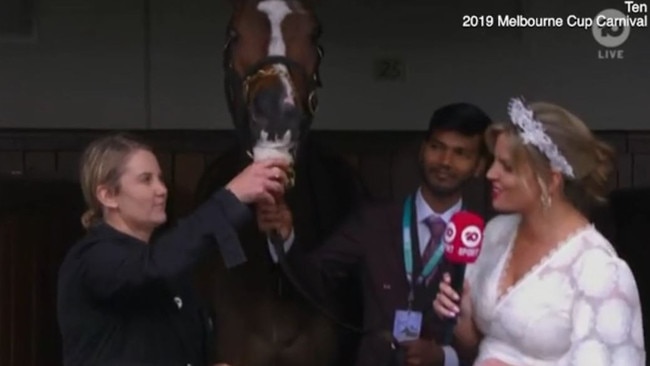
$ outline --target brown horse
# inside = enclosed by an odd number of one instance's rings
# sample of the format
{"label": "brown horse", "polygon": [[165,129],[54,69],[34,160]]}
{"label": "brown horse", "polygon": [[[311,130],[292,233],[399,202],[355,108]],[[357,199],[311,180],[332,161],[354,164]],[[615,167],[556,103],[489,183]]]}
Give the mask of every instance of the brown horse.
{"label": "brown horse", "polygon": [[[308,133],[317,107],[316,89],[320,86],[318,70],[323,53],[319,45],[320,25],[309,2],[295,0],[241,0],[234,3],[234,9],[228,28],[224,53],[225,89],[239,143],[209,167],[199,184],[197,200],[202,201],[215,189],[224,185],[251,161],[250,152],[270,147],[286,152],[294,159],[295,185],[287,193],[285,199],[293,213],[295,240],[292,248],[299,247],[299,253],[308,253],[319,246],[336,228],[363,196],[356,176],[342,158],[330,153]],[[357,336],[337,326],[303,294],[283,269],[272,260],[267,236],[253,222],[238,233],[247,261],[228,270],[219,256],[207,258],[200,277],[202,288],[214,309],[215,351],[218,361],[235,366],[311,366],[352,365]],[[350,307],[338,307],[335,316],[346,322],[359,321],[359,302],[352,301]],[[359,289],[350,284],[337,298],[355,299]],[[288,256],[297,256],[296,250],[290,250]]]}

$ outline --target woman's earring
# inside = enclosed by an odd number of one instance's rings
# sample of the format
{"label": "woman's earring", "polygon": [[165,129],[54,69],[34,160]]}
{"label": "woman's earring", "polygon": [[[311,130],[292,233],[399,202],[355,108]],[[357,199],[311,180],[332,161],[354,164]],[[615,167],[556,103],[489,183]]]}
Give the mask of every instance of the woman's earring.
{"label": "woman's earring", "polygon": [[551,196],[545,193],[541,195],[541,201],[544,208],[544,209],[548,209],[550,208],[552,204],[552,201]]}

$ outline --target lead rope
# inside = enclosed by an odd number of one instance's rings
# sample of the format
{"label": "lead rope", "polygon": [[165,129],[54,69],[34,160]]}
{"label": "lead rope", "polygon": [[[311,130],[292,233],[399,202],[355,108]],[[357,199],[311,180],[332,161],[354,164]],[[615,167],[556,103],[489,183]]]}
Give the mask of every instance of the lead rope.
{"label": "lead rope", "polygon": [[286,254],[283,245],[284,241],[278,232],[273,231],[270,235],[270,240],[278,256],[278,261],[288,280],[298,291],[304,297],[320,312],[339,326],[345,329],[361,334],[365,334],[365,332],[360,328],[342,321],[332,314],[329,310],[313,299],[309,293],[300,285],[300,281],[297,280],[286,259]]}

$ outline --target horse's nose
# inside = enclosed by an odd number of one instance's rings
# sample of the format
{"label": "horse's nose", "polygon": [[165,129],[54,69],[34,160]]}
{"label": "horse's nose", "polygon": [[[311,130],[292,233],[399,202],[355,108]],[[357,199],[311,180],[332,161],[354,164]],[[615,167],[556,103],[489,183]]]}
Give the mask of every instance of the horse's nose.
{"label": "horse's nose", "polygon": [[292,136],[296,136],[299,128],[302,113],[295,103],[292,98],[288,97],[286,92],[280,83],[275,83],[259,89],[252,98],[250,107],[251,111],[251,122],[253,130],[258,133],[264,131],[271,136],[283,136],[285,132],[292,131]]}

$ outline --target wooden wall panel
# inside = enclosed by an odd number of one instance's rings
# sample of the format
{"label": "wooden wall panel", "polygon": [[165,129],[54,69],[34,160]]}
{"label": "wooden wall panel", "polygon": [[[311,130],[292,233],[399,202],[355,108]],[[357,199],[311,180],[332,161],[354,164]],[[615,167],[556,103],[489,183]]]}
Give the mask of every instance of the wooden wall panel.
{"label": "wooden wall panel", "polygon": [[[419,140],[417,132],[319,132],[314,132],[333,150],[340,153],[362,176],[370,191],[375,197],[400,199],[417,185],[419,178],[417,170],[417,148]],[[91,139],[104,133],[83,131],[75,139],[74,132],[53,133],[51,139],[47,140],[47,134],[31,131],[22,133],[0,134],[0,175],[25,175],[31,177],[55,176],[67,180],[77,181],[80,151]],[[151,131],[141,134],[156,147],[159,160],[174,200],[171,205],[185,211],[189,206],[184,203],[198,180],[202,171],[233,144],[230,132],[195,132],[187,131],[183,133]],[[650,153],[650,133],[598,132],[599,136],[612,145],[618,152],[616,174],[611,184],[617,188],[639,187],[649,185],[650,181],[645,169]],[[181,162],[180,176],[176,176],[176,162]],[[199,162],[199,154],[203,155],[203,167]],[[191,159],[186,154],[197,154]],[[477,189],[485,190],[479,183]]]}
{"label": "wooden wall panel", "polygon": [[24,169],[24,174],[29,176],[44,177],[53,177],[56,173],[56,153],[52,151],[26,151],[24,157],[25,166]]}
{"label": "wooden wall panel", "polygon": [[359,171],[364,184],[368,187],[369,193],[375,198],[383,200],[388,200],[392,198],[392,178],[391,174],[392,164],[392,154],[385,152],[379,152],[374,154],[365,154],[360,156],[359,165]]}
{"label": "wooden wall panel", "polygon": [[650,133],[630,133],[628,137],[627,143],[628,149],[627,151],[633,154],[650,154]]}
{"label": "wooden wall panel", "polygon": [[173,187],[174,176],[173,165],[173,157],[172,153],[164,151],[156,151],[155,153],[158,159],[163,176],[168,189],[172,189]]}
{"label": "wooden wall panel", "polygon": [[647,153],[635,154],[633,158],[633,185],[635,188],[648,187],[650,186],[650,149]]}
{"label": "wooden wall panel", "polygon": [[617,154],[622,154],[627,153],[629,149],[628,146],[629,133],[619,132],[599,132],[595,135],[601,139],[605,142],[609,144],[613,148],[614,148]]}
{"label": "wooden wall panel", "polygon": [[[313,134],[319,134],[332,150],[340,152],[351,165],[359,171],[372,194],[378,198],[394,198],[399,199],[417,185],[419,177],[417,170],[417,145],[419,133],[415,132],[319,132]],[[49,141],[46,134],[30,131],[23,134],[14,132],[4,135],[0,132],[0,175],[24,175],[33,177],[52,176],[74,181],[78,180],[78,166],[81,149],[93,138],[104,133],[80,132],[78,138],[73,137],[74,132],[54,133]],[[196,132],[186,131],[182,134],[172,133],[152,132],[140,133],[157,148],[157,154],[170,189],[170,194],[175,197],[172,205],[183,211],[190,207],[183,203],[190,194],[204,169],[232,145],[231,133],[227,132]],[[599,136],[615,147],[618,153],[616,175],[611,184],[617,188],[638,187],[650,185],[650,178],[645,171],[650,153],[650,133],[598,132]],[[181,176],[177,176],[176,167],[179,162]],[[202,154],[203,164],[198,163]],[[27,150],[18,150],[21,146]]]}
{"label": "wooden wall panel", "polygon": [[391,172],[392,198],[400,201],[418,187],[420,180],[418,157],[420,146],[420,141],[415,140],[399,147],[392,157]]}
{"label": "wooden wall panel", "polygon": [[78,187],[72,183],[63,184],[55,181],[36,182],[21,178],[0,181],[0,256],[0,339],[0,366],[61,365],[61,346],[56,317],[56,285],[58,269],[62,258],[69,245],[81,236],[81,227],[79,219],[82,210]]}
{"label": "wooden wall panel", "polygon": [[222,154],[222,152],[208,152],[203,154],[204,156],[204,169],[206,169],[212,164],[217,161],[217,160]]}
{"label": "wooden wall panel", "polygon": [[359,169],[359,164],[360,160],[359,155],[358,155],[354,153],[345,153],[347,154],[342,154],[342,156],[349,165],[354,169]]}
{"label": "wooden wall panel", "polygon": [[205,169],[205,162],[203,154],[198,152],[187,153],[183,152],[174,155],[174,180],[172,196],[173,211],[176,215],[181,216],[188,214],[190,209],[194,206],[194,193],[198,182]]}
{"label": "wooden wall panel", "polygon": [[36,284],[30,264],[30,260],[33,256],[32,251],[33,247],[29,237],[31,233],[34,233],[36,228],[26,228],[31,220],[23,215],[21,215],[12,220],[14,231],[10,237],[11,248],[10,249],[10,295],[11,293],[9,315],[11,319],[9,323],[9,336],[11,340],[11,346],[9,360],[10,364],[15,365],[30,359],[30,348],[29,335],[31,326],[30,291],[32,286]]}
{"label": "wooden wall panel", "polygon": [[633,186],[633,168],[632,164],[633,160],[633,155],[628,153],[624,153],[617,156],[616,169],[617,177],[616,184],[616,188],[622,189],[623,188],[629,188]]}
{"label": "wooden wall panel", "polygon": [[57,153],[57,176],[63,179],[73,181],[78,181],[79,177],[79,164],[81,155],[81,151],[61,151]]}
{"label": "wooden wall panel", "polygon": [[23,174],[24,167],[23,166],[23,151],[0,151],[0,175],[13,176],[18,176]]}
{"label": "wooden wall panel", "polygon": [[8,356],[11,352],[11,334],[7,326],[10,320],[11,298],[7,295],[11,294],[11,246],[6,244],[10,242],[10,237],[11,233],[7,224],[2,224],[0,227],[0,253],[0,366],[9,366]]}

